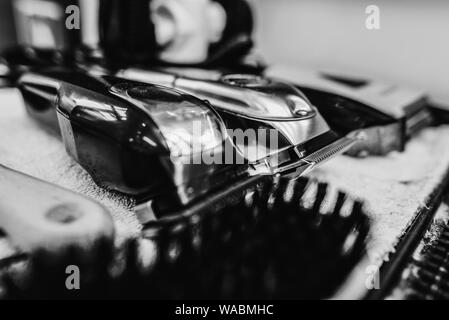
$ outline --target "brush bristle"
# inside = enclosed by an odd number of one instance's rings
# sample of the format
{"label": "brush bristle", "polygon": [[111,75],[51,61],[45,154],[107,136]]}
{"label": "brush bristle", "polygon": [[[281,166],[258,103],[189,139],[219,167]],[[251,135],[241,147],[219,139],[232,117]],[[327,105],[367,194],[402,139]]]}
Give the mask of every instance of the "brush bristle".
{"label": "brush bristle", "polygon": [[[147,278],[152,289],[142,293],[144,297],[159,298],[186,298],[247,299],[252,298],[269,299],[323,298],[332,294],[364,252],[364,245],[368,231],[368,222],[360,202],[351,200],[341,192],[337,194],[337,199],[328,199],[327,184],[301,178],[297,180],[280,179],[252,190],[239,202],[215,212],[204,213],[193,222],[190,217],[151,234],[150,240],[157,248],[157,257]],[[325,200],[335,203],[336,211],[322,212]],[[343,205],[354,207],[349,215],[343,217],[339,212]],[[306,192],[313,189],[312,193]]]}
{"label": "brush bristle", "polygon": [[[205,211],[154,225],[144,230],[142,238],[129,241],[114,257],[108,267],[104,262],[99,269],[88,273],[96,276],[103,271],[99,281],[87,281],[83,290],[69,292],[65,289],[62,269],[48,268],[48,262],[38,255],[31,258],[35,270],[39,270],[39,280],[25,292],[13,291],[16,297],[36,297],[44,280],[54,284],[46,283],[46,297],[72,297],[176,299],[281,299],[324,298],[330,296],[345,278],[364,252],[364,246],[368,230],[368,221],[363,212],[362,204],[351,200],[343,193],[335,193],[335,199],[331,199],[327,184],[301,178],[294,181],[282,178],[251,188],[236,202],[212,212]],[[349,205],[354,209],[344,217],[340,212],[341,208]],[[76,258],[76,253],[67,253],[64,261]],[[329,203],[335,204],[335,210],[323,210],[324,207],[333,208]],[[62,278],[55,280],[55,273]],[[106,255],[102,261],[108,261]]]}

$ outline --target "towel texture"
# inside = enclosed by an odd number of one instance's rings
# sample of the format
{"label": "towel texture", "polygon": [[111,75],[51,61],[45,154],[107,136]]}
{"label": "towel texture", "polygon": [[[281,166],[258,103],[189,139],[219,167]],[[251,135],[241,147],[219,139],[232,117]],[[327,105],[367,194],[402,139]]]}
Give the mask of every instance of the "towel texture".
{"label": "towel texture", "polygon": [[353,196],[364,200],[372,224],[371,239],[369,243],[368,252],[374,262],[383,258],[384,254],[392,251],[399,237],[415,216],[419,208],[425,205],[430,195],[439,187],[449,168],[449,125],[436,128],[430,128],[423,131],[408,144],[404,153],[393,152],[384,157],[370,157],[359,159],[342,156],[332,160],[310,174],[315,178],[326,181],[334,188],[342,189]]}

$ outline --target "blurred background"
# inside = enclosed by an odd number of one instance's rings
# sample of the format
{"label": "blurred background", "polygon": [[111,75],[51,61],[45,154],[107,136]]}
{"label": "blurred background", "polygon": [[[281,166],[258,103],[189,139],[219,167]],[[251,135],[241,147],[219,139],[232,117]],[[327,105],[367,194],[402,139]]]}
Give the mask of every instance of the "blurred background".
{"label": "blurred background", "polygon": [[[420,1],[416,0],[303,0],[252,0],[256,15],[258,51],[264,56],[269,63],[298,64],[315,68],[335,69],[362,76],[366,75],[388,80],[395,83],[419,87],[431,93],[433,98],[440,99],[449,102],[449,1],[439,0]],[[365,26],[366,15],[365,8],[369,5],[377,5],[380,10],[380,30],[368,30]]]}
{"label": "blurred background", "polygon": [[[299,0],[252,0],[257,26],[256,32],[257,50],[270,63],[295,64],[308,67],[330,69],[362,76],[373,76],[403,85],[410,85],[428,91],[434,99],[449,102],[449,1],[441,0],[420,1],[416,0]],[[10,20],[10,0],[0,0],[0,50],[14,43],[14,29]],[[380,10],[380,30],[368,30],[365,25],[366,16],[365,9],[369,5],[377,5]]]}

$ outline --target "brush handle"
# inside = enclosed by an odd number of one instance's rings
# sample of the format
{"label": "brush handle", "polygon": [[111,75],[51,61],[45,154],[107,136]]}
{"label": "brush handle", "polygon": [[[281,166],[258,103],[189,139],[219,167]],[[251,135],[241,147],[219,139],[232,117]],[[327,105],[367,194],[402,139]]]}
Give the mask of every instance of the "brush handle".
{"label": "brush handle", "polygon": [[114,233],[113,221],[107,210],[97,203],[73,192],[64,189],[0,165],[0,227],[7,235],[12,244],[22,251],[27,252],[34,252],[39,249],[51,253],[59,253],[68,248],[81,249],[85,254],[100,241],[112,241]]}

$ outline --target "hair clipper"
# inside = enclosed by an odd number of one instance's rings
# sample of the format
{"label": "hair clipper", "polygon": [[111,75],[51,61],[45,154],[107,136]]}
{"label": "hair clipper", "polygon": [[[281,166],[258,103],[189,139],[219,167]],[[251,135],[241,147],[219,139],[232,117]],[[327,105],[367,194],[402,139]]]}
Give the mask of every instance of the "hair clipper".
{"label": "hair clipper", "polygon": [[436,123],[435,109],[429,106],[428,98],[423,92],[374,80],[346,77],[333,74],[290,67],[278,67],[274,66],[266,69],[266,74],[276,77],[281,77],[288,80],[297,85],[318,108],[333,129],[343,134],[356,130],[362,130],[365,137],[364,141],[351,148],[349,153],[353,155],[366,154],[382,155],[395,150],[400,151],[404,150],[407,140],[415,133],[423,128]]}

